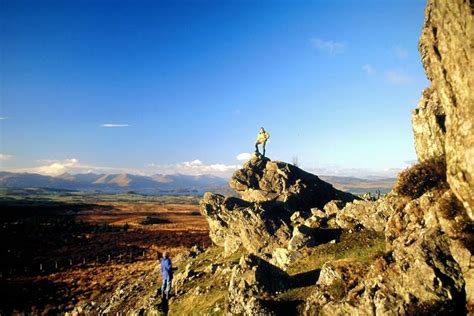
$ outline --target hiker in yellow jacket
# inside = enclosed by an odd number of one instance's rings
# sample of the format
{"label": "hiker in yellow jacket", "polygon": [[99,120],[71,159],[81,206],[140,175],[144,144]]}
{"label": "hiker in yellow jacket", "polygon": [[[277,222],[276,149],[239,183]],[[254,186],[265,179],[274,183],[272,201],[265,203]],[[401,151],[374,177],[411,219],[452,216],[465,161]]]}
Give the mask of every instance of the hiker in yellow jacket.
{"label": "hiker in yellow jacket", "polygon": [[257,137],[255,145],[256,150],[255,151],[256,154],[260,154],[259,151],[258,145],[262,143],[262,147],[263,151],[262,155],[265,156],[265,147],[266,143],[270,136],[268,132],[262,127],[261,128]]}

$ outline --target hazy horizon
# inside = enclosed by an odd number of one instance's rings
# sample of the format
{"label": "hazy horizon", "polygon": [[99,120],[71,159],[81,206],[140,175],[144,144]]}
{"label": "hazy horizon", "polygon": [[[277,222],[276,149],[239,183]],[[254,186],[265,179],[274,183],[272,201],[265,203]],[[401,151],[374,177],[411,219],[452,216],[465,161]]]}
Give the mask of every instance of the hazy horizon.
{"label": "hazy horizon", "polygon": [[421,65],[417,45],[424,14],[425,1],[375,2],[348,1],[341,6],[339,1],[291,2],[181,2],[175,3],[148,1],[48,1],[44,2],[7,0],[0,3],[1,28],[0,81],[0,171],[31,172],[49,175],[83,172],[149,174],[208,174],[227,177],[250,156],[259,127],[264,126],[271,134],[266,153],[272,159],[290,162],[297,156],[300,167],[319,175],[365,177],[373,176],[392,177],[416,159],[411,124],[411,112],[428,83]]}

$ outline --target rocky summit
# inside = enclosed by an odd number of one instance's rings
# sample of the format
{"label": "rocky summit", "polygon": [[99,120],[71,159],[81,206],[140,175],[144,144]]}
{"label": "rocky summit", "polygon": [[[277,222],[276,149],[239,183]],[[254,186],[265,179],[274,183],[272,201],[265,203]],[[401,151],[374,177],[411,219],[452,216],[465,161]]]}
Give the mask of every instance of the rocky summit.
{"label": "rocky summit", "polygon": [[354,195],[337,190],[330,184],[319,179],[316,175],[306,172],[291,164],[277,161],[273,161],[268,158],[258,155],[253,155],[249,161],[245,163],[243,167],[235,172],[230,181],[230,187],[240,194],[243,200],[250,202],[264,202],[271,201],[280,202],[280,205],[290,212],[295,211],[307,211],[311,208],[315,207],[322,208],[328,202],[332,200],[341,200],[347,202],[355,199]]}
{"label": "rocky summit", "polygon": [[218,194],[206,193],[200,204],[201,213],[207,218],[210,229],[210,237],[216,245],[224,247],[224,251],[227,256],[243,246],[247,251],[280,263],[279,257],[284,249],[288,250],[302,246],[314,239],[314,232],[310,224],[303,222],[312,216],[311,210],[321,208],[329,202],[335,200],[342,204],[359,199],[351,194],[336,190],[332,185],[321,180],[316,176],[306,172],[293,165],[284,162],[272,161],[268,158],[255,154],[243,167],[235,172],[230,181],[230,186],[238,192],[242,198],[226,197]]}

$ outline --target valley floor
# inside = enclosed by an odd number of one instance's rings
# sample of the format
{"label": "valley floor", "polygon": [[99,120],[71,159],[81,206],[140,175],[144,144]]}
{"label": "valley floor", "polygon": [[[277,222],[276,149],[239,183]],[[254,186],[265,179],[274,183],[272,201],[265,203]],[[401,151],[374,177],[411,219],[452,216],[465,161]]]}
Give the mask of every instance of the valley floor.
{"label": "valley floor", "polygon": [[0,198],[1,216],[0,237],[2,241],[1,251],[0,278],[0,315],[16,312],[24,312],[36,314],[71,312],[75,306],[86,302],[93,305],[108,300],[120,283],[131,283],[142,276],[151,275],[159,265],[158,260],[164,250],[174,255],[194,245],[207,248],[210,244],[207,222],[199,213],[197,204],[198,196],[145,196],[132,194],[106,195],[71,193],[48,193],[40,192],[36,195],[1,194]]}

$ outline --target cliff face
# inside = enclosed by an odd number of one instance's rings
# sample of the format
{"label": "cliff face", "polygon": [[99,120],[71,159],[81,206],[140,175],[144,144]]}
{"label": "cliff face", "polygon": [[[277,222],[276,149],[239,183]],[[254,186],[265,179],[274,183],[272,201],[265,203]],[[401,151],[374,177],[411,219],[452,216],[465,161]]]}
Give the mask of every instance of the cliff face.
{"label": "cliff face", "polygon": [[425,15],[425,21],[419,43],[419,47],[423,63],[427,76],[431,82],[431,87],[424,92],[418,108],[413,113],[413,127],[415,134],[416,148],[419,160],[423,161],[433,158],[445,158],[447,165],[447,176],[450,187],[463,204],[472,220],[474,215],[474,119],[473,82],[474,78],[472,57],[474,53],[473,48],[473,4],[466,0],[430,0],[427,4]]}
{"label": "cliff face", "polygon": [[[352,221],[361,222],[370,208],[374,212],[380,210],[380,206],[388,203],[393,211],[384,226],[385,235],[388,245],[386,253],[375,261],[366,272],[360,274],[360,269],[328,263],[322,270],[316,289],[308,299],[305,308],[306,312],[332,315],[349,313],[354,314],[385,315],[408,314],[469,314],[474,312],[474,264],[473,260],[474,242],[473,220],[474,215],[474,119],[472,58],[473,54],[473,4],[466,0],[429,0],[425,12],[425,21],[419,43],[419,48],[426,73],[432,85],[424,91],[419,105],[413,112],[412,121],[418,160],[428,166],[437,162],[445,163],[447,167],[446,176],[449,186],[441,184],[427,189],[420,196],[412,197],[393,192],[373,205],[356,208],[351,204],[340,211],[338,218],[349,216]],[[359,279],[343,292],[343,298],[334,296],[332,284],[336,282],[342,270],[353,279]],[[413,184],[418,185],[423,181],[415,176]]]}

